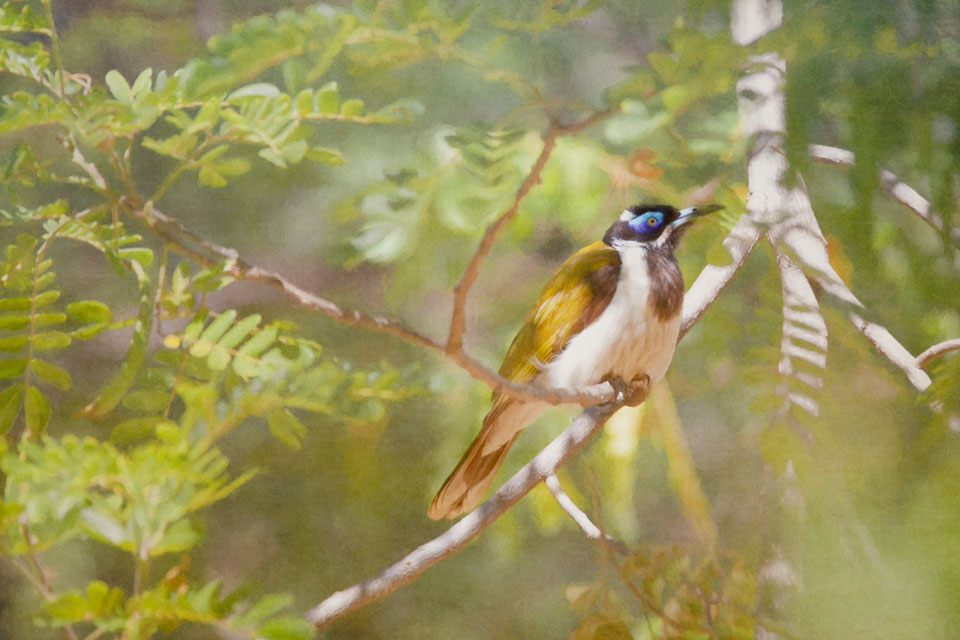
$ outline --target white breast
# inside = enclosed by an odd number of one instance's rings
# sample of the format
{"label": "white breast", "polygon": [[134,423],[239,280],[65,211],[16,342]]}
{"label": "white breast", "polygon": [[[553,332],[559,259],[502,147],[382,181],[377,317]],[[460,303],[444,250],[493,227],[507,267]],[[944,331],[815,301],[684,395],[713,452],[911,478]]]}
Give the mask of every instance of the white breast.
{"label": "white breast", "polygon": [[662,379],[673,356],[679,332],[680,314],[666,320],[659,319],[648,304],[649,282],[645,249],[641,247],[620,249],[621,271],[617,288],[612,301],[594,322],[572,339],[560,355],[547,365],[539,378],[551,386],[573,390],[601,382],[606,375],[613,374],[628,382],[640,374],[649,374],[652,384]]}

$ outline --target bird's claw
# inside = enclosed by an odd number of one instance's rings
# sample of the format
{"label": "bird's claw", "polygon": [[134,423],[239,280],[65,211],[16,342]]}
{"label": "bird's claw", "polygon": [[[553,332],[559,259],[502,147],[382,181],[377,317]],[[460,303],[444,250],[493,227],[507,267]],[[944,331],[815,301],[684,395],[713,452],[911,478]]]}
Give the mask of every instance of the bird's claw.
{"label": "bird's claw", "polygon": [[650,377],[646,374],[638,374],[632,378],[630,382],[624,381],[621,377],[613,375],[605,377],[604,381],[609,383],[613,387],[615,394],[613,402],[621,406],[628,406],[635,407],[642,403],[646,398],[648,394],[650,383]]}

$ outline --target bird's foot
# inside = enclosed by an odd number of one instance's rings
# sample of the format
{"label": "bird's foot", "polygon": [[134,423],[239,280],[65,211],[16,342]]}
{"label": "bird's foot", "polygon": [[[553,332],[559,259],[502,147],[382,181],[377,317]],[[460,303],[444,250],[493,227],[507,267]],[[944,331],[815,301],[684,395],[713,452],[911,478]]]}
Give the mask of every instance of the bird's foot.
{"label": "bird's foot", "polygon": [[615,392],[614,402],[619,405],[624,406],[637,406],[645,400],[648,394],[650,385],[650,377],[646,374],[637,374],[628,383],[619,376],[612,375],[605,377],[604,381],[609,383],[613,388]]}

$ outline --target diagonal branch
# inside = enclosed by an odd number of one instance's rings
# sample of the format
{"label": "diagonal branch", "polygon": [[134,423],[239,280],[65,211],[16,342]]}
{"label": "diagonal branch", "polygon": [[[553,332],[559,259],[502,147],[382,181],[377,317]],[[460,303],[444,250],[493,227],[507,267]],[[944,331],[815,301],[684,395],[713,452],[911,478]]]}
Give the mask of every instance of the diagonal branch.
{"label": "diagonal branch", "polygon": [[435,351],[443,352],[456,364],[477,380],[496,390],[524,400],[540,400],[555,404],[571,403],[586,407],[613,399],[613,389],[609,383],[603,383],[574,392],[531,384],[518,383],[498,375],[462,351],[447,352],[444,346],[430,338],[408,329],[399,323],[383,316],[370,316],[355,310],[344,310],[331,301],[296,285],[278,273],[249,263],[234,249],[219,245],[198,237],[175,220],[149,204],[141,207],[128,198],[121,202],[128,213],[143,223],[176,250],[205,265],[211,265],[214,261],[196,246],[225,260],[225,273],[239,280],[261,282],[280,290],[303,307],[345,324],[369,329],[395,336],[413,344]]}
{"label": "diagonal branch", "polygon": [[760,237],[760,233],[748,214],[743,214],[722,243],[731,256],[731,262],[721,266],[709,264],[705,266],[684,297],[681,327],[679,336],[681,339],[702,316],[740,269],[756,245]]}
{"label": "diagonal branch", "polygon": [[545,480],[546,485],[558,504],[575,522],[589,539],[600,543],[624,555],[629,555],[631,551],[628,545],[622,541],[607,534],[591,521],[588,515],[578,507],[564,490],[555,473],[551,473]]}
{"label": "diagonal branch", "polygon": [[854,325],[874,346],[879,353],[904,372],[911,384],[919,391],[923,391],[932,384],[929,375],[921,369],[917,359],[883,326],[866,320],[855,313],[850,313],[849,318]]}
{"label": "diagonal branch", "polygon": [[538,484],[550,476],[570,457],[582,448],[618,408],[616,404],[604,404],[587,408],[555,439],[495,492],[489,499],[442,534],[412,551],[403,558],[377,575],[346,589],[336,592],[308,611],[304,616],[318,628],[362,606],[381,599],[401,586],[414,580],[428,568],[463,548]]}
{"label": "diagonal branch", "polygon": [[483,262],[495,244],[502,231],[516,214],[523,199],[541,180],[541,175],[556,145],[557,139],[562,136],[579,132],[614,114],[616,109],[612,108],[604,111],[595,111],[589,116],[571,125],[562,126],[554,124],[543,138],[543,147],[527,176],[521,184],[516,193],[512,204],[494,221],[488,226],[475,252],[454,289],[454,301],[449,335],[446,344],[446,351],[450,353],[460,352],[465,331],[465,311],[467,297],[471,288],[477,279]]}
{"label": "diagonal branch", "polygon": [[[896,200],[913,211],[930,226],[940,232],[944,232],[944,223],[941,217],[932,211],[931,203],[893,173],[881,167],[879,171],[880,182],[885,191]],[[849,150],[825,145],[809,145],[808,150],[814,160],[822,163],[843,166],[853,166],[855,162],[855,154]],[[950,228],[948,236],[955,245],[960,247],[960,227],[955,226]]]}

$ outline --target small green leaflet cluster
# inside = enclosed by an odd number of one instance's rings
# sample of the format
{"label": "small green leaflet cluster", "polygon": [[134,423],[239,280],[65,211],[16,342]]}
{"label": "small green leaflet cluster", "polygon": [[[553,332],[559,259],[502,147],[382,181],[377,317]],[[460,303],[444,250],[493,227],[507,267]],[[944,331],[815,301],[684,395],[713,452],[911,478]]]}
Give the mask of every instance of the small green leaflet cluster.
{"label": "small green leaflet cluster", "polygon": [[61,292],[53,286],[57,275],[51,269],[52,261],[37,252],[38,240],[31,235],[21,234],[15,243],[6,247],[4,259],[0,264],[0,351],[5,355],[0,362],[0,434],[7,434],[23,411],[26,432],[32,435],[44,433],[50,418],[50,406],[41,388],[69,389],[72,382],[68,372],[49,360],[50,355],[71,345],[73,340],[90,338],[113,326],[111,310],[101,302],[90,300],[72,302],[64,308],[58,305]]}
{"label": "small green leaflet cluster", "polygon": [[437,138],[424,145],[425,167],[396,172],[342,204],[339,211],[342,223],[361,215],[363,222],[351,243],[356,254],[346,261],[349,267],[361,260],[382,263],[393,262],[408,256],[415,248],[417,254],[429,253],[428,244],[436,241],[438,234],[423,232],[438,225],[459,235],[472,234],[482,229],[511,202],[522,173],[535,153],[534,145],[528,145],[520,130],[488,130],[480,126],[461,127],[447,134],[437,131]]}
{"label": "small green leaflet cluster", "polygon": [[402,372],[384,365],[374,371],[360,370],[320,357],[322,348],[318,343],[291,335],[289,323],[275,322],[264,325],[258,313],[239,318],[235,310],[228,310],[214,317],[205,309],[197,313],[181,334],[167,334],[164,343],[167,349],[156,354],[157,365],[145,369],[138,386],[122,400],[126,409],[139,415],[119,423],[114,429],[113,438],[118,441],[129,442],[153,433],[165,423],[175,395],[181,407],[180,428],[211,442],[255,415],[265,419],[272,434],[289,447],[297,449],[308,430],[291,410],[300,410],[351,421],[376,422],[385,416],[386,404],[421,392],[410,380],[411,372]]}
{"label": "small green leaflet cluster", "polygon": [[176,590],[166,583],[127,598],[122,589],[112,587],[101,581],[92,581],[84,591],[75,590],[59,596],[45,605],[43,610],[49,624],[57,626],[91,621],[98,630],[117,633],[124,632],[125,637],[146,638],[159,631],[172,631],[180,620],[223,627],[242,637],[261,638],[268,640],[308,640],[315,637],[315,629],[301,617],[279,613],[293,604],[293,598],[286,594],[270,594],[250,603],[243,589],[224,593],[222,581],[214,580],[193,591]]}
{"label": "small green leaflet cluster", "polygon": [[[139,562],[192,548],[201,539],[201,522],[190,517],[198,510],[225,497],[251,478],[253,471],[232,479],[227,472],[228,460],[217,451],[179,437],[175,430],[167,430],[163,439],[127,452],[88,437],[43,438],[42,442],[23,442],[19,454],[6,453],[0,463],[7,480],[0,516],[0,544],[4,553],[17,555],[38,552],[83,535],[136,556]],[[164,580],[130,595],[97,579],[83,589],[58,594],[44,605],[42,622],[50,625],[91,624],[100,632],[123,633],[124,637],[149,637],[158,630],[171,630],[182,621],[221,624],[254,636],[279,640],[313,637],[312,629],[302,618],[277,614],[291,604],[288,596],[272,595],[250,604],[241,592],[223,595],[219,580],[194,589]],[[30,544],[26,542],[23,529],[27,528]]]}
{"label": "small green leaflet cluster", "polygon": [[[236,26],[231,33],[210,39],[210,57],[196,59],[171,74],[144,69],[131,83],[115,70],[104,77],[109,93],[85,84],[81,76],[60,77],[51,67],[50,53],[39,43],[24,44],[0,37],[0,70],[34,80],[47,91],[36,93],[21,90],[0,98],[0,134],[45,125],[60,125],[84,147],[111,147],[124,138],[131,147],[136,136],[145,135],[142,146],[178,161],[168,177],[171,183],[185,171],[196,172],[200,185],[219,187],[250,169],[250,164],[237,147],[253,147],[261,158],[281,168],[308,159],[324,164],[338,164],[344,161],[339,151],[311,141],[315,129],[307,124],[325,121],[371,124],[408,121],[423,111],[419,104],[405,100],[371,112],[360,99],[342,99],[335,81],[310,89],[326,72],[359,24],[354,16],[316,7],[302,13],[282,12],[274,18],[259,16]],[[15,10],[6,2],[0,15],[0,31],[49,33],[45,17],[29,9]],[[283,68],[286,92],[269,83],[254,82],[261,73],[278,64]],[[179,131],[165,138],[148,135],[161,118]],[[74,181],[80,185],[89,181],[79,177]]]}

